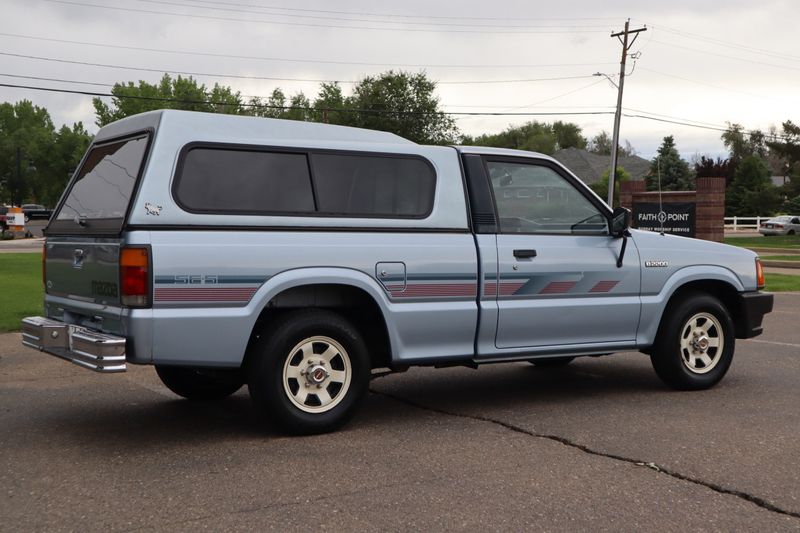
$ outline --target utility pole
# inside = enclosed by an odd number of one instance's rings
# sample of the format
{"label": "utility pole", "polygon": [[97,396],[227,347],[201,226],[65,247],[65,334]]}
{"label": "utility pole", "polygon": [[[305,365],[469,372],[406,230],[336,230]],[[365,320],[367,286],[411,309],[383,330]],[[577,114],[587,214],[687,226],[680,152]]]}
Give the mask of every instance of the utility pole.
{"label": "utility pole", "polygon": [[[631,30],[629,28],[630,18],[625,23],[623,32],[612,33],[610,37],[616,37],[623,44],[618,89],[618,94],[613,133],[611,157],[611,166],[609,178],[608,205],[613,208],[614,204],[614,196],[618,155],[619,134],[621,117],[623,91],[626,63],[627,56],[639,33],[647,30],[647,27]],[[633,39],[629,41],[629,35],[633,35]]]}

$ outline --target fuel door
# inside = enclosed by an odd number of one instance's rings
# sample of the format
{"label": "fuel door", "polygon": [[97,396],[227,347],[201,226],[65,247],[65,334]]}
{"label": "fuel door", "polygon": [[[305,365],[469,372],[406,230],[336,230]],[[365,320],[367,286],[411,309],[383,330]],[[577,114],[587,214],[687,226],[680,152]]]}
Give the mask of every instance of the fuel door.
{"label": "fuel door", "polygon": [[389,293],[404,292],[406,285],[406,265],[402,262],[381,262],[376,264],[376,277]]}

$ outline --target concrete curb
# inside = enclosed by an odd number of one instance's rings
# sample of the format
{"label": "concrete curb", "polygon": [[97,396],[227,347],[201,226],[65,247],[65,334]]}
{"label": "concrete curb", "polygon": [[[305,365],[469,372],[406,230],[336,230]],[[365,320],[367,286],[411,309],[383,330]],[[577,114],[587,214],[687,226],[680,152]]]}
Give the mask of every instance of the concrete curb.
{"label": "concrete curb", "polygon": [[792,255],[800,255],[800,249],[796,248],[778,248],[756,247],[749,247],[748,249],[760,254],[763,253],[769,254]]}
{"label": "concrete curb", "polygon": [[800,269],[800,261],[783,261],[777,260],[773,261],[762,257],[761,262],[764,267],[784,268],[789,269]]}

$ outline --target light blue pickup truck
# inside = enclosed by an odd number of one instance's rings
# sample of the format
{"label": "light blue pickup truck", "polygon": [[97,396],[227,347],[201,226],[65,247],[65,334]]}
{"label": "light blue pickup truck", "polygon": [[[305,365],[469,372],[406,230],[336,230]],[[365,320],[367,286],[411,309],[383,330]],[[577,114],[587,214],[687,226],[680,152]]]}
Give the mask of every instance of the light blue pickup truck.
{"label": "light blue pickup truck", "polygon": [[45,316],[23,320],[23,343],[99,372],[123,372],[128,364],[152,364],[167,388],[191,400],[222,399],[247,384],[257,410],[289,432],[312,433],[334,430],[350,418],[364,398],[371,376],[412,366],[473,365],[503,361],[525,361],[544,366],[567,365],[573,358],[636,350],[649,354],[656,372],[670,387],[689,390],[711,387],[724,376],[732,361],[735,339],[760,335],[763,316],[773,308],[756,254],[720,244],[629,229],[629,211],[610,208],[562,165],[541,154],[490,148],[421,146],[388,133],[312,123],[162,110],[130,117],[101,128],[45,229]]}

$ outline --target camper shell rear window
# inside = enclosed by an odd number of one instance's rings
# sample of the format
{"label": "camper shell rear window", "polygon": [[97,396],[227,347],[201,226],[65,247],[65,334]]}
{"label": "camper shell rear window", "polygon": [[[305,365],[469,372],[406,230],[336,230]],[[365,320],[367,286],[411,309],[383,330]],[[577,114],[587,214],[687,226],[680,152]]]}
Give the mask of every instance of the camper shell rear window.
{"label": "camper shell rear window", "polygon": [[48,229],[50,231],[73,233],[118,233],[122,228],[137,183],[141,174],[150,139],[148,132],[91,146],[79,170],[74,177]]}

